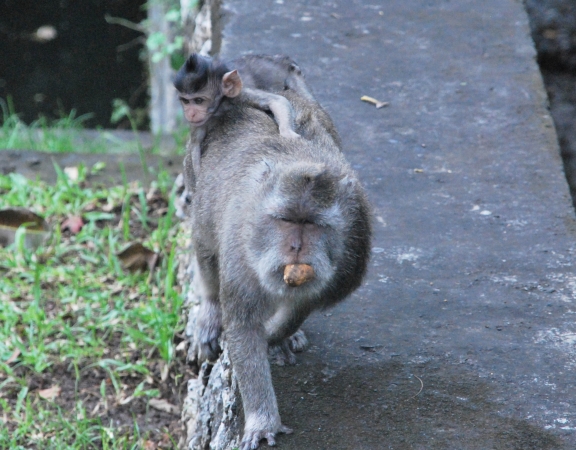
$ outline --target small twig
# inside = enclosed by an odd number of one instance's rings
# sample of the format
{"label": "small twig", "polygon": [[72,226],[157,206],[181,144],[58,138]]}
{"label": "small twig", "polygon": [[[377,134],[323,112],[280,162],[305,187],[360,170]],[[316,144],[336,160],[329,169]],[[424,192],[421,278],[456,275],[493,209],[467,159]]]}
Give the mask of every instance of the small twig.
{"label": "small twig", "polygon": [[152,281],[154,273],[154,271],[158,263],[159,259],[159,255],[158,253],[154,253],[151,258],[147,261],[149,270],[149,274],[147,280],[147,281],[148,286]]}
{"label": "small twig", "polygon": [[129,50],[140,45],[141,45],[145,44],[146,40],[143,36],[140,36],[124,44],[118,45],[116,49],[118,53],[124,52]]}
{"label": "small twig", "polygon": [[415,377],[419,380],[421,384],[420,389],[417,394],[407,399],[406,401],[410,400],[416,397],[422,392],[424,385],[422,379],[417,376],[418,375],[412,374]]}
{"label": "small twig", "polygon": [[114,17],[107,14],[106,13],[105,18],[106,22],[110,24],[120,25],[133,30],[139,32],[146,34],[147,32],[146,28],[141,25],[119,17]]}
{"label": "small twig", "polygon": [[389,105],[389,102],[384,102],[380,101],[368,96],[362,96],[360,100],[363,101],[374,104],[378,110],[379,109]]}

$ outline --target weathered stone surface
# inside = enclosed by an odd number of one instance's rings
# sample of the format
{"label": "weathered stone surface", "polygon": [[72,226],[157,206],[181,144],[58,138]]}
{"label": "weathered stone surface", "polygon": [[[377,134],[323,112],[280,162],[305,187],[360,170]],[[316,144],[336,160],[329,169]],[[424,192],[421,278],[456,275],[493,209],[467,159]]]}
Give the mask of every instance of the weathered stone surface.
{"label": "weathered stone surface", "polygon": [[[485,0],[480,7],[473,0],[430,1],[416,0],[377,2],[333,0],[254,1],[230,0],[225,3],[228,13],[223,42],[224,56],[235,56],[244,52],[289,54],[298,61],[318,98],[331,114],[343,137],[345,151],[366,186],[376,211],[375,236],[371,269],[366,283],[350,300],[329,311],[314,316],[303,325],[312,346],[293,367],[273,368],[273,377],[283,423],[295,429],[295,434],[278,438],[279,449],[487,449],[567,449],[576,448],[576,394],[573,389],[576,278],[573,274],[576,228],[560,157],[523,5],[515,0]],[[359,100],[363,94],[391,103],[381,110]]]}
{"label": "weathered stone surface", "polygon": [[571,0],[527,0],[526,4],[533,36],[538,52],[538,57],[547,91],[549,96],[551,113],[556,127],[567,180],[570,187],[573,203],[576,207],[576,62],[576,3]]}

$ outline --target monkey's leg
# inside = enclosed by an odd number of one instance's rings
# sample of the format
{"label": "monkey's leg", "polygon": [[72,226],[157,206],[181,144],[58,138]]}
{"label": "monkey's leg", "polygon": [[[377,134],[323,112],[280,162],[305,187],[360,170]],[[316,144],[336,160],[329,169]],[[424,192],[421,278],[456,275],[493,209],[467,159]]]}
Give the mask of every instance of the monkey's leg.
{"label": "monkey's leg", "polygon": [[289,138],[298,138],[301,136],[295,132],[294,113],[290,102],[284,97],[278,95],[270,94],[271,96],[269,103],[269,108],[272,112],[278,124],[280,135]]}
{"label": "monkey's leg", "polygon": [[260,90],[245,88],[243,92],[248,103],[257,108],[263,110],[270,110],[273,114],[279,128],[280,135],[289,138],[298,138],[301,136],[295,132],[294,114],[293,109],[290,103],[285,97]]}
{"label": "monkey's leg", "polygon": [[198,359],[201,361],[206,360],[215,360],[221,351],[218,341],[222,331],[222,314],[218,296],[219,283],[218,282],[218,270],[215,256],[202,256],[202,249],[197,249],[196,257],[198,262],[200,282],[198,285],[200,292],[196,293],[202,297],[196,323],[195,340],[199,347]]}
{"label": "monkey's leg", "polygon": [[275,445],[275,433],[289,433],[293,431],[282,425],[278,411],[277,402],[272,383],[269,363],[267,357],[268,345],[263,327],[252,321],[243,320],[233,319],[227,322],[226,339],[231,359],[238,381],[244,409],[245,421],[244,432],[241,445],[241,450],[257,449],[261,439],[266,439],[269,446]]}
{"label": "monkey's leg", "polygon": [[285,83],[286,87],[294,91],[303,97],[311,101],[316,102],[316,101],[305,82],[304,79],[299,70],[294,70],[286,79]]}

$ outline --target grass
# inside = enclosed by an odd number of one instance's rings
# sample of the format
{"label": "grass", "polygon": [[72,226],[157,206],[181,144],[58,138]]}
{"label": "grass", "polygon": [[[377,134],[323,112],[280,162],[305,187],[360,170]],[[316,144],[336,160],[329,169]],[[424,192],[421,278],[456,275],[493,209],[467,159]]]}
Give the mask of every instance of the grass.
{"label": "grass", "polygon": [[[90,173],[101,168],[80,167],[78,179],[74,180],[57,168],[58,179],[54,186],[28,180],[16,173],[0,177],[0,208],[23,207],[43,216],[51,227],[52,233],[46,244],[33,251],[24,245],[24,230],[20,229],[14,244],[0,250],[0,449],[97,449],[176,448],[179,417],[152,406],[162,401],[178,406],[186,371],[178,343],[182,340],[181,295],[175,281],[178,225],[174,220],[175,189],[169,176],[161,171],[148,189],[139,185],[95,186],[86,181]],[[116,255],[131,241],[140,241],[160,255],[160,263],[152,273],[128,272]],[[77,234],[63,229],[62,224],[70,216],[81,216],[85,224]]]}
{"label": "grass", "polygon": [[[127,139],[126,134],[122,136],[112,130],[102,130],[87,133],[84,127],[85,122],[93,116],[89,114],[77,116],[74,110],[67,114],[62,113],[60,118],[56,120],[49,120],[43,117],[29,124],[25,124],[15,112],[11,101],[0,98],[0,108],[2,112],[0,123],[0,149],[18,149],[37,150],[49,152],[73,152],[94,153],[145,152],[136,132]],[[182,126],[171,135],[174,145],[170,145],[171,151],[183,151],[189,130],[187,126]],[[151,154],[162,154],[162,141],[158,138],[154,138],[145,151]],[[132,127],[132,132],[137,130],[128,110],[123,110],[118,113],[128,117]]]}

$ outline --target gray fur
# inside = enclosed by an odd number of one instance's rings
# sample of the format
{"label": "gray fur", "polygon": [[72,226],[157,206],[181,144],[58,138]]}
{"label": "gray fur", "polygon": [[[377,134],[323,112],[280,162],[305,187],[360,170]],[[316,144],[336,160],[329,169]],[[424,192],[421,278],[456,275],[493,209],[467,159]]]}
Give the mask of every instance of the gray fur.
{"label": "gray fur", "polygon": [[[240,389],[245,413],[245,427],[241,450],[256,448],[261,438],[273,445],[275,433],[291,431],[282,425],[273,388],[267,355],[270,346],[276,346],[277,362],[294,363],[293,352],[302,350],[306,344],[305,336],[297,331],[311,311],[328,307],[342,300],[359,286],[366,270],[370,249],[371,228],[369,207],[363,190],[340,149],[340,140],[329,117],[311,96],[289,88],[281,93],[292,105],[295,115],[295,126],[302,139],[288,139],[278,134],[274,121],[265,113],[239,98],[231,99],[228,109],[208,124],[206,137],[203,144],[202,169],[197,175],[191,213],[194,245],[205,287],[207,301],[198,320],[198,334],[206,357],[214,358],[218,347],[218,330],[223,329]],[[294,263],[310,264],[314,269],[316,278],[298,287],[290,287],[283,280],[283,266]]]}

